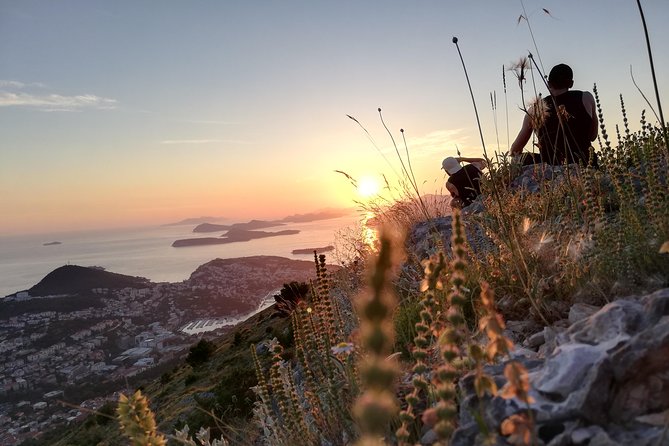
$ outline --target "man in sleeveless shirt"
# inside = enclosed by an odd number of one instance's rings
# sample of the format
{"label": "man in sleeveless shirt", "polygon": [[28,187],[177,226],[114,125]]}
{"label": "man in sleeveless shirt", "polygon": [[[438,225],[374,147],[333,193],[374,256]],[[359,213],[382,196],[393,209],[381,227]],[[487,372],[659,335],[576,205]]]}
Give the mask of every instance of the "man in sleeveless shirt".
{"label": "man in sleeveless shirt", "polygon": [[597,138],[598,126],[595,101],[591,93],[577,90],[569,90],[573,85],[573,71],[567,64],[559,64],[551,69],[548,79],[549,96],[539,100],[526,114],[520,132],[510,148],[511,155],[516,156],[521,155],[534,130],[538,140],[539,154],[524,154],[524,164],[531,164],[535,162],[542,162],[552,165],[577,163],[596,167],[597,161],[591,150],[591,142]]}
{"label": "man in sleeveless shirt", "polygon": [[[446,187],[453,198],[450,206],[460,208],[470,205],[480,194],[480,179],[482,175],[482,171],[485,166],[485,160],[481,158],[447,157],[442,162],[442,168],[448,173],[449,177],[446,183]],[[459,163],[463,161],[471,164],[463,166]]]}

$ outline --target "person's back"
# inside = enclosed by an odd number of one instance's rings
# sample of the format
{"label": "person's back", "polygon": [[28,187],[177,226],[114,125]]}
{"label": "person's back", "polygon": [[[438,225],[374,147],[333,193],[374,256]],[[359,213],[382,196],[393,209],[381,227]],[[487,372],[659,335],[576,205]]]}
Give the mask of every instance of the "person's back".
{"label": "person's back", "polygon": [[462,199],[463,206],[466,206],[472,203],[481,193],[480,186],[480,180],[482,173],[476,165],[472,164],[467,164],[451,176],[447,181],[455,186],[459,193],[458,198]]}
{"label": "person's back", "polygon": [[571,90],[556,96],[543,97],[544,106],[546,111],[542,126],[537,131],[539,148],[542,160],[547,163],[553,165],[580,163],[586,165],[590,164],[590,141],[592,125],[592,118],[584,104],[583,91]]}
{"label": "person's back", "polygon": [[[486,166],[486,161],[482,158],[478,158],[462,157],[460,156],[456,158],[452,157],[445,158],[442,162],[442,168],[450,176],[446,182],[446,187],[453,198],[450,206],[459,208],[464,207],[472,203],[481,192],[480,181],[482,175],[482,171]],[[460,164],[461,160],[470,163],[464,166]]]}
{"label": "person's back", "polygon": [[539,161],[552,165],[560,165],[566,163],[580,163],[584,165],[596,166],[597,162],[596,157],[591,157],[591,150],[590,143],[596,139],[598,131],[595,101],[591,93],[576,90],[570,91],[573,84],[573,72],[569,66],[564,64],[558,64],[551,69],[548,79],[548,87],[551,95],[543,99],[536,104],[526,113],[521,130],[509,150],[511,155],[520,156],[533,131],[537,134],[540,153],[540,160],[535,156],[526,157],[530,163]]}

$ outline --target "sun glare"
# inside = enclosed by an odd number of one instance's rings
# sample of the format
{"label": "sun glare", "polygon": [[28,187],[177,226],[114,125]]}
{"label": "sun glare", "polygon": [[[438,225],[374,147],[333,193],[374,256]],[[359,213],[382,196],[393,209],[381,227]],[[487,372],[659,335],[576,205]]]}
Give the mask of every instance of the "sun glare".
{"label": "sun glare", "polygon": [[369,198],[370,197],[378,194],[380,190],[380,186],[378,182],[375,178],[371,177],[362,177],[359,181],[357,190],[359,195],[365,198]]}

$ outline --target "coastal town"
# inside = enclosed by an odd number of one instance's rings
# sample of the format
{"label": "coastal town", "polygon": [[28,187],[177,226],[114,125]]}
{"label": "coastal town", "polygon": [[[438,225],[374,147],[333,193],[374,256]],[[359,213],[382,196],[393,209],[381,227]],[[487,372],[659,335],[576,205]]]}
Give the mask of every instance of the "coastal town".
{"label": "coastal town", "polygon": [[[255,310],[285,283],[294,280],[308,281],[314,274],[314,262],[291,260],[279,257],[260,256],[238,259],[217,259],[200,266],[187,280],[177,283],[153,283],[141,279],[135,286],[116,288],[112,286],[96,287],[74,293],[33,295],[30,290],[19,292],[0,301],[0,444],[16,445],[56,426],[84,419],[109,401],[117,401],[119,392],[144,379],[153,379],[170,370],[186,356],[190,347],[203,337],[215,337]],[[57,274],[74,274],[80,283],[87,283],[89,273],[101,274],[90,268],[64,266],[47,276],[36,289],[59,288]]]}

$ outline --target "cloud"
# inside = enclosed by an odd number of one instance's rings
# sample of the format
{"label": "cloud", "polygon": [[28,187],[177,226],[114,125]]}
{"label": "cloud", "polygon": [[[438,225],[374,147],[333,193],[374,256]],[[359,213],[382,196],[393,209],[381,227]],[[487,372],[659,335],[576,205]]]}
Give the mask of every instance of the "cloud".
{"label": "cloud", "polygon": [[193,120],[189,119],[187,120],[183,120],[182,122],[197,124],[205,124],[224,125],[235,125],[236,123],[232,121],[218,120]]}
{"label": "cloud", "polygon": [[464,129],[451,129],[447,130],[440,130],[434,131],[422,136],[408,138],[407,142],[409,149],[413,156],[417,157],[430,156],[447,152],[454,152],[457,145],[461,149],[468,144],[469,138],[464,133]]}
{"label": "cloud", "polygon": [[240,144],[253,144],[248,141],[237,140],[217,139],[182,139],[180,140],[164,140],[160,142],[160,144],[171,145],[181,145],[204,144],[217,143]]}
{"label": "cloud", "polygon": [[0,80],[0,88],[16,88],[20,89],[25,87],[26,85],[27,84],[21,82],[9,80]]}
{"label": "cloud", "polygon": [[217,139],[185,139],[181,140],[165,140],[161,141],[161,144],[169,145],[186,144],[205,144],[223,142],[223,140]]}
{"label": "cloud", "polygon": [[107,98],[89,94],[69,96],[51,93],[37,92],[26,91],[36,87],[41,89],[45,88],[45,84],[37,83],[26,84],[22,82],[10,80],[0,80],[0,107],[22,107],[33,108],[42,111],[78,111],[84,109],[112,109],[116,107],[117,102],[115,99]]}

